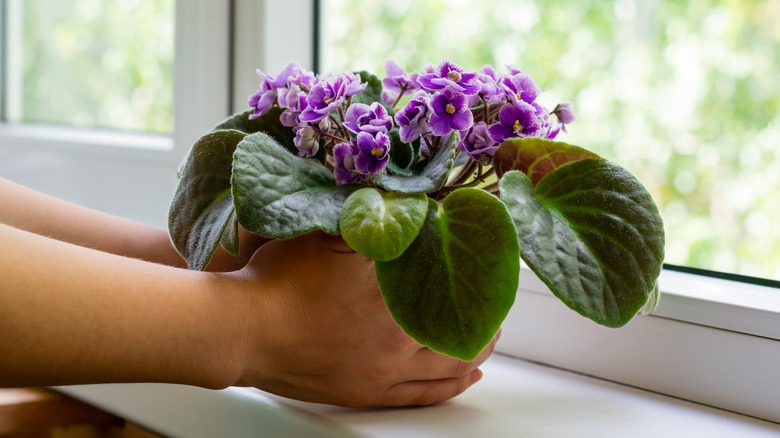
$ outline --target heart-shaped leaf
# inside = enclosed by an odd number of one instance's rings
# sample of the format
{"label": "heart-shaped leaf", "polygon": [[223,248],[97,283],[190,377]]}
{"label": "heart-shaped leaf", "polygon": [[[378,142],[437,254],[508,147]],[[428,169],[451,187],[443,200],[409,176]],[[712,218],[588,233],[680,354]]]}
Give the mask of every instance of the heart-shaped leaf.
{"label": "heart-shaped leaf", "polygon": [[208,263],[221,240],[225,229],[230,227],[234,211],[230,185],[233,152],[240,141],[245,137],[245,133],[235,130],[219,130],[207,134],[196,142],[181,170],[181,178],[169,210],[169,232],[175,247],[187,262],[189,269],[203,270]]}
{"label": "heart-shaped leaf", "polygon": [[605,160],[582,160],[559,168],[540,180],[536,187],[524,173],[516,171],[507,172],[500,181],[501,198],[507,206],[516,226],[523,258],[529,266],[567,306],[598,323],[610,327],[624,326],[648,301],[648,295],[652,293],[661,270],[664,251],[664,230],[658,210],[648,192],[628,171]]}
{"label": "heart-shaped leaf", "polygon": [[471,360],[488,344],[497,331],[514,301],[519,278],[519,252],[517,236],[512,220],[502,202],[490,194],[478,189],[459,189],[449,195],[440,207],[437,202],[430,200],[425,222],[416,239],[400,257],[390,261],[375,263],[375,269],[383,297],[391,313],[400,326],[415,340],[433,350],[465,360]]}
{"label": "heart-shaped leaf", "polygon": [[441,146],[425,168],[419,175],[413,175],[409,176],[399,175],[376,174],[371,176],[370,181],[374,183],[385,190],[412,194],[433,192],[439,189],[445,184],[453,163],[456,147],[459,140],[459,135],[454,131]]}
{"label": "heart-shaped leaf", "polygon": [[280,119],[283,109],[279,107],[272,107],[268,112],[260,117],[254,119],[250,119],[251,110],[235,114],[225,120],[216,126],[213,130],[230,129],[234,129],[249,134],[260,132],[264,132],[272,137],[278,142],[293,153],[297,153],[298,151],[293,142],[295,134],[291,128],[282,125]]}
{"label": "heart-shaped leaf", "polygon": [[237,147],[234,156],[232,186],[238,220],[247,230],[268,237],[284,239],[304,234],[315,229],[321,229],[330,234],[339,234],[339,214],[344,201],[359,187],[355,185],[336,186],[334,175],[316,160],[300,157],[290,152],[270,136],[264,133],[256,133],[247,136]]}
{"label": "heart-shaped leaf", "polygon": [[412,195],[381,191],[373,188],[363,188],[352,194],[343,205],[340,217],[340,225],[342,237],[355,251],[371,259],[378,261],[386,261],[394,259],[401,255],[414,240],[418,234],[425,220],[428,209],[428,198],[423,194]]}
{"label": "heart-shaped leaf", "polygon": [[585,149],[559,142],[538,138],[524,138],[522,139],[513,139],[503,142],[496,151],[493,160],[493,165],[499,178],[509,171],[514,170],[523,171],[535,186],[544,176],[558,168],[576,161],[587,159],[602,159],[599,156]]}

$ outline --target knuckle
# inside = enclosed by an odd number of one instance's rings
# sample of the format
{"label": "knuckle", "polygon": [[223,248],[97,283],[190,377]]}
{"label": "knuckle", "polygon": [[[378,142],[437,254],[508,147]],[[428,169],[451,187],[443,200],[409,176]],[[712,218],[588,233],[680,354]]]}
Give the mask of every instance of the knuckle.
{"label": "knuckle", "polygon": [[459,361],[455,361],[451,366],[451,375],[455,377],[459,377],[468,374],[476,368],[475,364],[469,362]]}
{"label": "knuckle", "polygon": [[440,397],[440,392],[438,386],[434,384],[428,384],[420,394],[416,400],[415,405],[422,406],[428,406],[434,404],[439,401]]}

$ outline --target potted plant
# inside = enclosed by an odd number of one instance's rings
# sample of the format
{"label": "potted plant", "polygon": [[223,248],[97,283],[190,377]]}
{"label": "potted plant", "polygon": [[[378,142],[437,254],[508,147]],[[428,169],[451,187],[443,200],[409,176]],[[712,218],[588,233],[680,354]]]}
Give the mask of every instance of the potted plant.
{"label": "potted plant", "polygon": [[522,259],[566,306],[608,328],[623,326],[644,306],[655,302],[664,249],[663,225],[656,206],[642,184],[626,170],[585,149],[555,140],[575,118],[570,103],[559,104],[551,112],[536,101],[541,92],[530,76],[513,66],[499,73],[489,66],[470,73],[448,60],[419,72],[407,72],[390,60],[384,80],[365,72],[319,76],[291,62],[275,78],[260,72],[260,89],[250,97],[251,110],[229,117],[195,143],[180,172],[180,182],[170,208],[169,223],[171,238],[191,269],[203,269],[219,245],[235,253],[238,247],[238,225],[268,238],[286,239],[316,230],[342,236],[352,249],[375,261],[375,271],[383,298],[395,320],[412,338],[434,350],[466,360],[474,358],[493,337],[514,302]]}

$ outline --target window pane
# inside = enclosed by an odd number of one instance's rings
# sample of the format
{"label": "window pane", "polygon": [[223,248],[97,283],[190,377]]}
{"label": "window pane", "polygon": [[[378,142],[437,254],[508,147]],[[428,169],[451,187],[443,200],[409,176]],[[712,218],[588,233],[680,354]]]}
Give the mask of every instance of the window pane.
{"label": "window pane", "polygon": [[780,3],[775,0],[736,2],[701,0],[691,2],[626,0],[610,1],[523,0],[393,1],[330,0],[323,2],[323,67],[328,71],[367,69],[383,76],[383,60],[391,57],[407,70],[419,70],[446,57],[472,71],[487,63],[498,67],[512,63],[531,75],[546,92],[539,98],[550,108],[563,99],[573,101],[578,118],[561,140],[587,148],[628,168],[648,187],[662,211],[667,233],[667,263],[780,280],[780,159],[780,27]]}
{"label": "window pane", "polygon": [[48,123],[72,126],[167,133],[172,132],[174,11],[174,0],[38,0],[12,2],[8,91],[10,96],[8,111],[11,122]]}

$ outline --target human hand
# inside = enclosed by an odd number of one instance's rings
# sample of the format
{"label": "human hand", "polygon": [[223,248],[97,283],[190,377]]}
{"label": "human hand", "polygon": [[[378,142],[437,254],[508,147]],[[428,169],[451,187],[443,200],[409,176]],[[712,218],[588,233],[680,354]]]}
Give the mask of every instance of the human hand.
{"label": "human hand", "polygon": [[245,229],[242,225],[238,224],[238,231],[239,251],[238,255],[231,254],[220,245],[217,248],[211,260],[205,268],[206,271],[215,272],[225,272],[236,271],[244,268],[258,248],[272,239],[255,234]]}
{"label": "human hand", "polygon": [[497,337],[470,363],[434,352],[413,341],[394,321],[379,292],[372,261],[354,252],[339,238],[320,233],[311,234],[284,241],[274,240],[262,246],[244,269],[236,274],[245,280],[251,311],[252,331],[247,334],[251,353],[244,371],[236,384],[242,386],[253,386],[280,395],[306,401],[327,403],[353,407],[374,406],[429,405],[457,396],[481,378],[478,368],[493,351]]}

